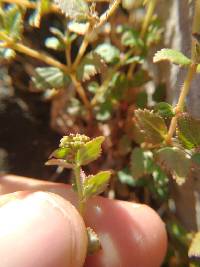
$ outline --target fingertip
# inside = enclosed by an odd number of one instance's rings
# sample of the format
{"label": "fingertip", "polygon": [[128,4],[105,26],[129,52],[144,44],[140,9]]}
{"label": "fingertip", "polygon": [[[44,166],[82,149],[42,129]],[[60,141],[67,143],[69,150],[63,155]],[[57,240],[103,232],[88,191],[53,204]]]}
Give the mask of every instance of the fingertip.
{"label": "fingertip", "polygon": [[160,217],[157,212],[150,207],[146,205],[140,205],[133,203],[124,203],[123,201],[123,205],[125,205],[129,211],[135,223],[140,225],[140,233],[143,237],[144,246],[142,250],[144,253],[144,261],[143,266],[154,267],[159,267],[162,263],[166,254],[167,248],[167,242],[168,244],[166,228],[164,223]]}
{"label": "fingertip", "polygon": [[[40,267],[62,267],[66,266],[75,267],[81,267],[84,263],[87,247],[87,236],[85,226],[81,217],[75,208],[70,203],[59,196],[52,193],[42,192],[28,192],[23,196],[19,193],[14,193],[15,199],[11,198],[13,194],[9,194],[9,198],[13,201],[7,201],[0,209],[0,256],[2,266],[7,267],[31,267],[35,266]],[[12,257],[9,256],[12,251]]]}
{"label": "fingertip", "polygon": [[147,206],[123,201],[111,201],[106,199],[98,198],[90,203],[87,216],[87,223],[98,233],[102,246],[102,251],[94,255],[87,258],[86,263],[87,267],[93,266],[98,267],[116,267],[121,266],[144,267],[159,267],[162,263],[166,252],[167,244],[167,238],[164,224],[156,212]]}

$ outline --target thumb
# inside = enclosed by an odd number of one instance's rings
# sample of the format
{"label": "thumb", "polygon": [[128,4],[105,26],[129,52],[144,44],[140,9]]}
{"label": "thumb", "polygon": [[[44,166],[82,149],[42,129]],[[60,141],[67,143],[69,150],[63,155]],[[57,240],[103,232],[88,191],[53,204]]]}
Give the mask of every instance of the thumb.
{"label": "thumb", "polygon": [[68,202],[59,196],[52,193],[40,192],[17,192],[0,197],[0,252],[1,266],[8,267],[63,267],[79,267],[83,266],[85,259],[87,247],[87,236],[85,226],[83,221],[76,209]]}

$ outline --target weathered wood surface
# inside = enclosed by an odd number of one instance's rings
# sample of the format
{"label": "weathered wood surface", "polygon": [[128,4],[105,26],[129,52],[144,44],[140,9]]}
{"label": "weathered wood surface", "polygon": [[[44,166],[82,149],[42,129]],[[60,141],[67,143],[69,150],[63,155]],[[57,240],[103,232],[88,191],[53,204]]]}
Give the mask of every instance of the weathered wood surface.
{"label": "weathered wood surface", "polygon": [[[165,41],[164,46],[173,48],[183,52],[186,55],[190,57],[191,51],[191,44],[192,22],[194,11],[194,1],[182,0],[160,0],[159,12],[166,24],[165,37]],[[194,177],[188,178],[187,182],[183,186],[179,187],[174,183],[172,183],[172,191],[175,199],[177,211],[177,216],[188,230],[195,230],[200,229],[200,176],[198,177]],[[166,81],[168,89],[168,100],[175,105],[180,91],[180,88],[183,83],[186,71],[185,69],[181,69],[177,66],[169,66],[165,68],[162,74],[163,79]],[[194,81],[193,81],[190,93],[187,99],[187,107],[190,114],[197,118],[200,118],[200,75],[197,75]]]}

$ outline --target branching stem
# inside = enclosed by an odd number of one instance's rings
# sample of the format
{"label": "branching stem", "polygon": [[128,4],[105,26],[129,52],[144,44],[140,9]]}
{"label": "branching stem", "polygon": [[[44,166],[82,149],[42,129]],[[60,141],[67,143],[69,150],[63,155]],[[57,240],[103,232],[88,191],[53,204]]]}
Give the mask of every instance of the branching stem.
{"label": "branching stem", "polygon": [[191,86],[192,81],[196,73],[197,67],[199,65],[195,64],[191,64],[191,65],[188,70],[183,86],[181,89],[181,91],[177,105],[175,109],[175,116],[172,118],[169,129],[166,139],[166,143],[169,143],[170,145],[173,136],[176,130],[177,122],[177,117],[179,113],[183,110],[186,97],[187,96]]}
{"label": "branching stem", "polygon": [[110,7],[100,18],[100,19],[96,26],[92,26],[94,25],[90,23],[88,23],[88,28],[85,35],[77,56],[75,60],[73,65],[73,69],[75,70],[79,64],[88,46],[90,41],[90,37],[94,34],[96,30],[102,26],[108,19],[109,17],[113,15],[114,11],[115,12],[119,5],[121,1],[122,0],[114,0],[113,4]]}
{"label": "branching stem", "polygon": [[47,64],[58,68],[61,69],[64,73],[69,74],[69,68],[65,65],[56,60],[49,56],[43,53],[30,48],[20,43],[18,43],[13,40],[5,34],[1,32],[0,33],[0,39],[1,39],[6,42],[5,43],[6,47],[8,47],[26,55],[39,60],[42,61]]}

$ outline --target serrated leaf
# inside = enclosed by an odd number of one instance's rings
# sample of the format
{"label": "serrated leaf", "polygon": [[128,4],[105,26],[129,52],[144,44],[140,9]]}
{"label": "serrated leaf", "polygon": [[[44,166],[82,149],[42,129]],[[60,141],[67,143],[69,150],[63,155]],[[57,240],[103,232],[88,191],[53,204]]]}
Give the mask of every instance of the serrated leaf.
{"label": "serrated leaf", "polygon": [[146,108],[148,103],[148,96],[146,91],[142,91],[144,92],[139,92],[136,96],[136,102],[135,100],[137,108],[142,108],[140,109],[145,108]]}
{"label": "serrated leaf", "polygon": [[161,103],[157,103],[154,108],[155,111],[159,113],[159,115],[163,117],[164,118],[170,118],[174,116],[175,114],[173,110],[173,107],[169,104],[165,102],[159,102]]}
{"label": "serrated leaf", "polygon": [[143,49],[144,45],[143,41],[140,37],[140,36],[139,32],[136,31],[131,28],[126,27],[122,27],[122,29],[120,30],[122,33],[121,41],[124,46],[127,46],[133,48],[133,47],[141,49]]}
{"label": "serrated leaf", "polygon": [[194,237],[190,246],[188,254],[189,258],[196,259],[200,260],[200,232],[199,232],[197,233],[196,233]]}
{"label": "serrated leaf", "polygon": [[172,174],[172,176],[176,181],[179,185],[182,185],[190,174],[191,162],[191,160],[184,151],[178,148],[174,147],[166,147],[159,150],[158,150],[156,154],[158,163],[168,171]]}
{"label": "serrated leaf", "polygon": [[84,81],[88,80],[93,76],[104,71],[105,71],[105,64],[102,58],[97,54],[92,52],[92,53],[87,54],[83,59],[77,69],[77,76],[80,81]]}
{"label": "serrated leaf", "polygon": [[112,45],[108,43],[105,43],[98,45],[95,50],[95,52],[101,56],[103,58],[106,63],[114,63],[118,62],[120,57],[120,53],[119,49]]}
{"label": "serrated leaf", "polygon": [[91,175],[87,177],[86,178],[83,184],[83,199],[86,200],[92,197],[93,196],[97,195],[103,192],[105,189],[109,181],[111,174],[111,172],[109,171],[104,171],[100,172],[95,175]]}
{"label": "serrated leaf", "polygon": [[4,31],[5,33],[11,37],[16,40],[19,40],[21,37],[22,32],[23,28],[22,23],[22,10],[20,10],[18,6],[14,5],[10,5],[5,11],[0,12],[0,19],[1,23],[0,24],[0,30]]}
{"label": "serrated leaf", "polygon": [[161,50],[155,53],[157,54],[154,55],[153,62],[155,63],[166,60],[171,62],[172,63],[182,66],[186,66],[191,64],[191,60],[184,55],[180,52],[172,49],[167,49],[165,48]]}
{"label": "serrated leaf", "polygon": [[103,142],[106,139],[102,136],[95,138],[92,140],[88,142],[82,147],[79,149],[77,155],[76,160],[77,164],[82,165],[86,165],[91,162],[95,160],[100,156],[101,152],[101,146]]}
{"label": "serrated leaf", "polygon": [[84,0],[55,0],[55,2],[64,14],[68,17],[73,20],[80,21],[87,19],[87,18],[89,14],[89,8],[87,2]]}
{"label": "serrated leaf", "polygon": [[178,137],[185,147],[189,149],[195,148],[200,146],[200,120],[195,119],[188,115],[189,114],[184,113],[178,117],[177,124]]}
{"label": "serrated leaf", "polygon": [[53,67],[38,67],[40,68],[36,68],[35,71],[36,72],[35,77],[32,78],[32,80],[37,88],[41,90],[49,89],[54,88],[58,89],[67,87],[68,86],[70,82],[70,78],[57,68]]}
{"label": "serrated leaf", "polygon": [[141,177],[152,172],[154,165],[152,158],[153,155],[152,154],[150,151],[146,151],[140,148],[135,148],[132,153],[131,156],[131,172],[134,178],[136,178],[136,179]]}
{"label": "serrated leaf", "polygon": [[153,144],[159,144],[163,142],[167,134],[167,127],[162,117],[161,117],[157,114],[145,109],[146,110],[141,110],[139,109],[135,111],[135,115],[136,121],[138,127],[144,134],[146,142]]}

